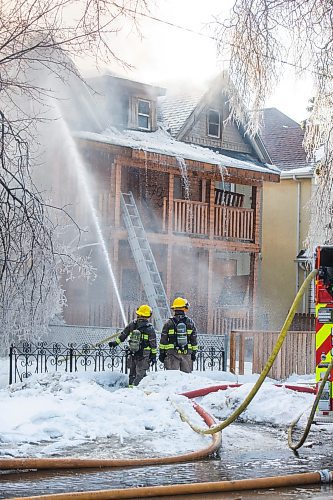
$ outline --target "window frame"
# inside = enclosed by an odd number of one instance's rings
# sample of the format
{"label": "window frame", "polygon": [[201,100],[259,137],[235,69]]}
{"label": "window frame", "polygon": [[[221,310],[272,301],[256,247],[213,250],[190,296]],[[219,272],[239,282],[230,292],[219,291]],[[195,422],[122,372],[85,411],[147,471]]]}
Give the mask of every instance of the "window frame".
{"label": "window frame", "polygon": [[[140,130],[151,131],[152,129],[152,103],[150,100],[141,98],[137,98],[137,125]],[[148,114],[139,112],[139,103],[142,102],[148,103],[149,107],[149,112]],[[143,127],[139,125],[139,118],[140,116],[144,117],[148,119],[148,127]]]}
{"label": "window frame", "polygon": [[[221,114],[219,110],[213,108],[209,108],[207,112],[207,134],[208,136],[213,138],[220,139],[221,137]],[[218,116],[218,123],[214,122],[213,123],[210,119],[210,114],[211,112],[216,113]],[[210,126],[211,124],[215,126],[217,125],[218,127],[218,133],[217,135],[213,134],[210,133]]]}

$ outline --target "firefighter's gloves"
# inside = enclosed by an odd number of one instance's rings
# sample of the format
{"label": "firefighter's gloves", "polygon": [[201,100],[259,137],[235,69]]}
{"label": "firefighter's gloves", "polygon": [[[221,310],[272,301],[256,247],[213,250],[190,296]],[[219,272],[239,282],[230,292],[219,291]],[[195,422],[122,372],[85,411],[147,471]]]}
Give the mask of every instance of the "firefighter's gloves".
{"label": "firefighter's gloves", "polygon": [[114,348],[118,346],[118,343],[115,341],[110,341],[109,343],[109,347],[112,348]]}
{"label": "firefighter's gloves", "polygon": [[157,362],[156,358],[156,354],[151,353],[150,355],[149,362],[150,360],[150,364],[153,368],[154,364],[155,366]]}
{"label": "firefighter's gloves", "polygon": [[191,355],[191,360],[194,362],[196,359],[196,352],[192,352]]}
{"label": "firefighter's gloves", "polygon": [[164,363],[166,357],[166,353],[164,351],[160,351],[159,357],[159,361],[162,363]]}

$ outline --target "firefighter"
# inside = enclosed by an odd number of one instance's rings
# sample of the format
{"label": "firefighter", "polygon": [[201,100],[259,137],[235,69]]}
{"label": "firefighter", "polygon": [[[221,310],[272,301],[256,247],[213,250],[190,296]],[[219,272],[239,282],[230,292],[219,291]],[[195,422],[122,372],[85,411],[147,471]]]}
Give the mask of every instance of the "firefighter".
{"label": "firefighter", "polygon": [[175,315],[164,324],[161,335],[159,361],[163,363],[166,370],[179,370],[187,373],[191,373],[193,368],[193,362],[195,361],[198,348],[197,341],[197,333],[194,321],[185,314],[189,308],[189,303],[185,298],[177,297],[173,302],[171,307]]}
{"label": "firefighter", "polygon": [[136,311],[137,319],[128,324],[120,334],[118,338],[114,341],[109,342],[109,348],[115,348],[128,338],[129,353],[128,360],[130,372],[129,373],[129,387],[137,386],[144,377],[151,363],[152,366],[156,365],[156,355],[157,351],[156,334],[154,327],[149,321],[153,312],[149,305],[143,304]]}

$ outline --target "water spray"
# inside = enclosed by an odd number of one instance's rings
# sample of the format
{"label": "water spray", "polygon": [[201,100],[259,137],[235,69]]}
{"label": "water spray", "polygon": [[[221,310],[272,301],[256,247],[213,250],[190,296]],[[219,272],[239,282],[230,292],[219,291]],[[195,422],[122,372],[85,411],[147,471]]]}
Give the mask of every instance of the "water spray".
{"label": "water spray", "polygon": [[[71,156],[76,169],[79,181],[83,189],[86,200],[90,209],[94,226],[96,230],[98,241],[102,249],[105,258],[112,283],[117,299],[122,317],[125,326],[127,324],[127,320],[121,299],[115,276],[112,267],[110,259],[101,227],[88,182],[88,174],[82,158],[77,148],[67,124],[62,117],[60,120],[60,125],[63,131],[63,136],[67,146],[69,155]],[[58,108],[59,116],[61,112]]]}

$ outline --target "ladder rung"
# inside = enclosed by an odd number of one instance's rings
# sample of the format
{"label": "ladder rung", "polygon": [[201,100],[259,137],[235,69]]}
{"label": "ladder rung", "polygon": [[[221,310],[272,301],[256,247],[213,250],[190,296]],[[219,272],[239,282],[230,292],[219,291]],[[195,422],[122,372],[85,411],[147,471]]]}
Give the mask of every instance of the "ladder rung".
{"label": "ladder rung", "polygon": [[160,320],[164,321],[170,314],[168,302],[165,293],[163,284],[160,277],[145,231],[139,211],[132,193],[122,193],[122,201],[123,215],[128,234],[128,238],[140,275],[143,270],[145,274],[143,281],[146,292],[147,298],[157,304]]}

